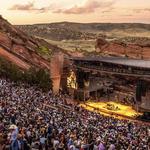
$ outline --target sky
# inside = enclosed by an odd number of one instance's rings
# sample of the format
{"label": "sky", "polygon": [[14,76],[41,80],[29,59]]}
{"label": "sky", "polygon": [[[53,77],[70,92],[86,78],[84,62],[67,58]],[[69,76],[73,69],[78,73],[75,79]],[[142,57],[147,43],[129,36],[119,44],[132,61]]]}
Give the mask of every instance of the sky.
{"label": "sky", "polygon": [[8,20],[13,24],[30,24],[43,23],[60,22],[64,21],[75,22],[89,23],[90,22],[107,22],[120,23],[124,22],[135,23],[135,22],[140,23],[150,23],[150,0],[0,0],[0,15],[1,15]]}

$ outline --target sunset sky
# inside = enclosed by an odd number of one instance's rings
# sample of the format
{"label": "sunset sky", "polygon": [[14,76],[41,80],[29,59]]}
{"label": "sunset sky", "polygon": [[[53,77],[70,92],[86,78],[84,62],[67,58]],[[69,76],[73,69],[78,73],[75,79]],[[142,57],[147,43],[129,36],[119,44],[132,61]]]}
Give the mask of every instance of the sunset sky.
{"label": "sunset sky", "polygon": [[90,22],[131,22],[150,23],[150,0],[0,0],[0,13],[4,18],[8,19],[11,23],[16,24],[26,24],[45,23],[65,21],[76,22],[85,22],[83,23]]}

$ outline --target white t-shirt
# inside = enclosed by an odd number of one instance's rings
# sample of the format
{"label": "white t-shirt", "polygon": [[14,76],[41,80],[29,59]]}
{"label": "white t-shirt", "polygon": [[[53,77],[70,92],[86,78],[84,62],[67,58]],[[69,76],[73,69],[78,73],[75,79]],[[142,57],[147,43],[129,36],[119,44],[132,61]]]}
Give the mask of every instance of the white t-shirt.
{"label": "white t-shirt", "polygon": [[31,132],[29,131],[26,132],[26,133],[29,138],[31,136]]}
{"label": "white t-shirt", "polygon": [[46,138],[45,137],[41,137],[40,139],[40,143],[43,144],[45,144]]}
{"label": "white t-shirt", "polygon": [[58,140],[54,140],[53,143],[53,145],[54,149],[56,146],[57,144],[58,146],[59,142]]}

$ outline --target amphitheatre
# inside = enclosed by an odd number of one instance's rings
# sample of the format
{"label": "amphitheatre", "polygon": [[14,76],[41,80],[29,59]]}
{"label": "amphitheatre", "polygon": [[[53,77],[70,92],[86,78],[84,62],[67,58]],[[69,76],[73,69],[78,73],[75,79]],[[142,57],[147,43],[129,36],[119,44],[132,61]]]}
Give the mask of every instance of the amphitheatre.
{"label": "amphitheatre", "polygon": [[[30,150],[150,150],[150,51],[149,38],[135,38],[120,40],[108,40],[108,37],[94,37],[95,33],[84,33],[68,28],[63,29],[55,28],[59,23],[49,25],[52,28],[45,31],[64,32],[51,37],[50,40],[45,40],[46,36],[41,33],[45,33],[43,27],[48,25],[14,25],[10,24],[7,20],[0,16],[0,150]],[[49,42],[53,38],[57,39],[66,37],[61,36],[66,32],[67,39],[71,31],[71,38],[79,38],[77,42],[82,42],[84,37],[86,39],[95,40],[95,44],[92,45],[94,51],[84,51],[75,46],[75,51],[66,50],[59,45]],[[65,23],[60,23],[60,27],[63,27]],[[56,41],[59,42],[64,44],[64,41]],[[110,26],[108,23],[106,26]]]}

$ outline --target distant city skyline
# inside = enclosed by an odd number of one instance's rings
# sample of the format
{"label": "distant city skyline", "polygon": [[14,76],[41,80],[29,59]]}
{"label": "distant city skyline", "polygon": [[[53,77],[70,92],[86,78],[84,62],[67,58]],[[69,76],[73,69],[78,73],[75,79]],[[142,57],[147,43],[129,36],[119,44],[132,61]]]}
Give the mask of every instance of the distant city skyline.
{"label": "distant city skyline", "polygon": [[143,0],[145,1],[139,0],[57,0],[59,1],[53,0],[0,0],[1,7],[0,8],[0,15],[7,19],[13,24],[30,24],[43,23],[60,22],[64,21],[75,22],[87,23],[94,22],[121,23],[150,23],[150,0]]}

